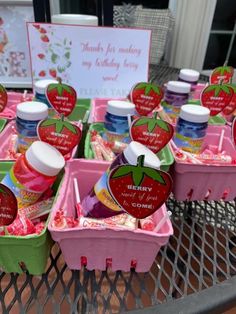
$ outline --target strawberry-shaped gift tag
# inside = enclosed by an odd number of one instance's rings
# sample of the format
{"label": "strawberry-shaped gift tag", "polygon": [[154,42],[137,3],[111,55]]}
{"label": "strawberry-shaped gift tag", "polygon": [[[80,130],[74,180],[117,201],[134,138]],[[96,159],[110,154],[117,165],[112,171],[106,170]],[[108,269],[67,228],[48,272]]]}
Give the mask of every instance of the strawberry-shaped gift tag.
{"label": "strawberry-shaped gift tag", "polygon": [[160,170],[157,170],[153,168],[143,166],[144,162],[144,155],[138,156],[138,163],[136,166],[127,164],[116,167],[110,173],[108,179],[108,187],[111,194],[117,204],[129,214],[136,218],[141,219],[151,215],[162,206],[170,194],[172,187],[172,180],[169,174]]}
{"label": "strawberry-shaped gift tag", "polygon": [[207,107],[210,111],[210,116],[214,116],[221,112],[230,102],[233,96],[234,91],[233,90],[229,85],[209,85],[202,91],[200,99],[201,101],[202,106]]}
{"label": "strawberry-shaped gift tag", "polygon": [[13,192],[6,186],[0,183],[0,227],[10,225],[15,219],[17,215],[18,206],[17,204],[17,200]]}
{"label": "strawberry-shaped gift tag", "polygon": [[229,85],[233,90],[234,92],[232,97],[229,103],[223,110],[223,112],[225,115],[229,115],[233,113],[236,109],[236,85]]}
{"label": "strawberry-shaped gift tag", "polygon": [[6,89],[0,84],[0,111],[1,113],[4,109],[6,107],[8,98]]}
{"label": "strawberry-shaped gift tag", "polygon": [[163,93],[162,88],[158,86],[150,83],[142,82],[137,84],[136,84],[131,91],[130,96],[131,101],[135,104],[136,111],[137,111],[139,115],[144,116],[146,116],[156,108],[160,103],[163,97]]}
{"label": "strawberry-shaped gift tag", "polygon": [[59,114],[63,114],[66,117],[70,115],[74,108],[77,100],[77,96],[76,92],[73,87],[69,86],[70,85],[62,84],[60,80],[59,83],[53,83],[48,85],[46,92],[46,96],[48,100],[51,105]]}
{"label": "strawberry-shaped gift tag", "polygon": [[39,139],[53,146],[59,150],[63,155],[65,155],[72,151],[75,146],[79,144],[82,134],[81,129],[76,126],[68,121],[61,120],[55,119],[46,119],[41,121],[38,125],[37,131]]}
{"label": "strawberry-shaped gift tag", "polygon": [[233,121],[231,131],[232,141],[236,149],[236,116]]}
{"label": "strawberry-shaped gift tag", "polygon": [[131,139],[140,143],[147,147],[155,153],[159,152],[171,139],[173,135],[174,131],[173,126],[167,122],[157,118],[157,113],[155,113],[153,117],[141,117],[133,121],[130,129],[130,133]]}
{"label": "strawberry-shaped gift tag", "polygon": [[222,66],[215,68],[212,72],[210,78],[210,84],[220,84],[221,81],[222,83],[223,84],[230,83],[232,76],[233,78],[234,72],[234,68],[230,66]]}

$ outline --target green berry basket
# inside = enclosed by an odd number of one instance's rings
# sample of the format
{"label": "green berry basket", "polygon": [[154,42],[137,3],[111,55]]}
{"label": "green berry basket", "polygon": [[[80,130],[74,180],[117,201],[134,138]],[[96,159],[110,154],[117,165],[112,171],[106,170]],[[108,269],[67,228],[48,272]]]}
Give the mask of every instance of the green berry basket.
{"label": "green berry basket", "polygon": [[[27,271],[33,275],[40,275],[44,273],[53,242],[47,229],[48,220],[46,226],[42,232],[38,235],[18,236],[14,236],[10,235],[0,236],[0,269],[3,271],[8,273],[11,272],[21,273]],[[12,168],[13,162],[2,161],[0,164],[0,182],[7,172]],[[54,193],[55,195],[58,188],[61,176],[58,176],[58,180],[55,183],[53,187]]]}
{"label": "green berry basket", "polygon": [[0,119],[0,134],[2,132],[4,128],[7,123],[7,119],[1,118]]}
{"label": "green berry basket", "polygon": [[69,120],[72,121],[77,121],[81,120],[84,123],[86,123],[88,119],[91,105],[91,100],[89,99],[78,99],[74,109],[70,115],[68,117]]}
{"label": "green berry basket", "polygon": [[[96,131],[101,134],[105,131],[104,124],[99,122],[97,123],[95,123],[91,124],[88,130],[85,140],[84,151],[84,155],[86,159],[94,159],[94,155],[90,144],[91,138],[90,131]],[[166,171],[168,171],[170,167],[174,162],[174,158],[167,144],[161,151],[157,153],[157,155],[161,162],[161,170]]]}

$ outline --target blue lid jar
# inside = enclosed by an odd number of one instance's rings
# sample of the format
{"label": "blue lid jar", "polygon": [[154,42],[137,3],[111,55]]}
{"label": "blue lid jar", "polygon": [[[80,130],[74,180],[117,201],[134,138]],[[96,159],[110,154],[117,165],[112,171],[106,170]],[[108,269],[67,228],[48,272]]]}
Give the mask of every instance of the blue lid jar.
{"label": "blue lid jar", "polygon": [[128,118],[130,115],[130,119],[135,113],[135,106],[133,103],[126,101],[115,100],[111,100],[107,102],[107,107],[104,124],[106,130],[105,133],[106,137],[109,142],[116,142],[114,141],[128,143],[130,142],[129,131],[129,125]]}
{"label": "blue lid jar", "polygon": [[162,105],[165,111],[171,119],[173,123],[175,123],[177,118],[178,118],[180,110],[180,107],[188,102],[189,94],[191,89],[191,85],[187,83],[178,81],[169,81],[166,86],[164,97],[162,103]]}
{"label": "blue lid jar", "polygon": [[17,105],[16,112],[16,129],[18,134],[17,145],[17,149],[19,153],[24,153],[33,142],[37,140],[37,126],[40,121],[48,117],[48,107],[43,103],[35,101],[30,101],[28,102],[24,102]]}
{"label": "blue lid jar", "polygon": [[50,104],[46,96],[46,90],[49,84],[56,83],[57,85],[58,81],[56,80],[44,79],[46,80],[39,80],[35,82],[34,83],[34,88],[35,100],[43,103],[46,104],[49,109],[48,113],[49,117],[54,117],[55,115],[55,111]]}
{"label": "blue lid jar", "polygon": [[197,105],[186,104],[182,106],[180,112],[175,131],[174,140],[175,144],[181,149],[187,151],[191,153],[198,154],[201,152],[203,141],[205,137],[208,124],[208,120],[210,116],[210,109]]}
{"label": "blue lid jar", "polygon": [[191,86],[191,90],[192,92],[195,88],[198,82],[200,74],[198,71],[190,69],[181,69],[178,76],[178,80],[184,82],[189,83]]}

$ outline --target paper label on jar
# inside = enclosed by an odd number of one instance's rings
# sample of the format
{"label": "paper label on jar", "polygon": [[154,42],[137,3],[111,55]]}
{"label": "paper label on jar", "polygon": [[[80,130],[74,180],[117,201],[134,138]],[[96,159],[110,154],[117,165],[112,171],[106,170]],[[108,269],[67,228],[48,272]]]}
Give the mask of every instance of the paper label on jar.
{"label": "paper label on jar", "polygon": [[107,131],[105,132],[106,136],[108,142],[114,142],[112,143],[116,142],[129,143],[131,140],[129,134],[130,133],[126,133],[120,134],[113,132]]}
{"label": "paper label on jar", "polygon": [[177,146],[181,149],[187,151],[191,153],[198,154],[201,152],[201,149],[204,138],[202,137],[198,138],[194,138],[181,135],[183,134],[177,133],[175,135],[174,141]]}
{"label": "paper label on jar", "polygon": [[26,137],[19,134],[18,136],[17,143],[17,148],[18,152],[22,154],[26,152],[26,151],[32,143],[38,139],[36,135],[36,137]]}
{"label": "paper label on jar", "polygon": [[168,115],[172,122],[173,123],[175,124],[180,112],[180,109],[181,107],[174,106],[170,104],[165,101],[163,101],[162,104],[163,108]]}
{"label": "paper label on jar", "polygon": [[108,176],[108,172],[105,172],[99,180],[95,185],[94,187],[94,191],[98,200],[103,204],[110,209],[114,211],[121,211],[121,208],[117,205],[109,192],[107,184]]}
{"label": "paper label on jar", "polygon": [[15,195],[17,199],[18,204],[18,208],[20,208],[28,206],[36,202],[40,197],[42,193],[26,189],[26,187],[18,182],[13,172],[12,168],[7,175],[6,175],[2,181],[4,185],[8,186]]}

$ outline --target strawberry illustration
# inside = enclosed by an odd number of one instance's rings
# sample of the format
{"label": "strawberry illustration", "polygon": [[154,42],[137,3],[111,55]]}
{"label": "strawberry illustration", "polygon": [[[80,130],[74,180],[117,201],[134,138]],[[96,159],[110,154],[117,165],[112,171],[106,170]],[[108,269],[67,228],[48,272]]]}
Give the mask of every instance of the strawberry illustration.
{"label": "strawberry illustration", "polygon": [[136,108],[136,111],[141,115],[145,116],[149,114],[151,112],[160,104],[161,100],[163,97],[163,92],[161,88],[161,87],[148,83],[142,82],[137,84],[136,84],[131,91],[130,96],[131,101],[135,104]]}
{"label": "strawberry illustration", "polygon": [[17,215],[18,206],[17,205],[17,200],[13,192],[6,186],[0,183],[0,226],[5,226],[9,225],[13,222]]}
{"label": "strawberry illustration", "polygon": [[56,69],[50,69],[49,72],[50,76],[54,77],[55,79],[57,77],[57,73]]}
{"label": "strawberry illustration", "polygon": [[37,28],[35,29],[40,29],[40,25],[37,24],[33,24],[33,27]]}
{"label": "strawberry illustration", "polygon": [[0,112],[2,112],[5,108],[7,104],[8,97],[6,89],[0,84]]}
{"label": "strawberry illustration", "polygon": [[229,85],[233,90],[234,92],[232,97],[229,103],[223,110],[223,112],[225,115],[229,115],[233,113],[236,108],[236,85]]}
{"label": "strawberry illustration", "polygon": [[230,66],[223,66],[215,68],[211,74],[210,79],[210,84],[220,84],[222,81],[222,84],[229,83],[230,83],[232,76],[233,78],[234,72],[234,68]]}
{"label": "strawberry illustration", "polygon": [[157,119],[157,113],[155,113],[153,117],[141,117],[133,121],[130,129],[130,133],[131,139],[140,143],[146,146],[155,153],[159,151],[169,142],[173,135],[174,131],[173,126],[165,121],[161,120],[162,119]]}
{"label": "strawberry illustration", "polygon": [[41,71],[40,71],[38,75],[41,77],[45,77],[46,76],[46,72],[43,70]]}
{"label": "strawberry illustration", "polygon": [[47,33],[46,29],[45,29],[41,27],[40,26],[39,31],[42,35],[43,34]]}
{"label": "strawberry illustration", "polygon": [[62,115],[66,116],[70,115],[74,108],[77,100],[77,95],[75,90],[70,86],[60,82],[58,83],[49,84],[46,91],[46,95],[49,102],[59,114],[64,114]]}
{"label": "strawberry illustration", "polygon": [[228,85],[208,85],[202,92],[200,97],[202,105],[210,110],[210,116],[214,116],[221,112],[230,102],[233,95],[233,89]]}
{"label": "strawberry illustration", "polygon": [[72,151],[75,146],[79,144],[82,134],[81,129],[76,126],[68,121],[53,119],[46,119],[39,122],[37,130],[38,136],[40,140],[46,142],[51,145],[58,149],[63,155],[65,155]]}
{"label": "strawberry illustration", "polygon": [[44,59],[45,57],[45,55],[41,53],[37,55],[40,59]]}
{"label": "strawberry illustration", "polygon": [[148,167],[143,167],[144,155],[138,156],[138,164],[135,166],[126,164],[115,168],[111,171],[108,180],[108,187],[111,194],[119,206],[129,214],[136,218],[141,219],[151,215],[152,214],[161,207],[168,197],[172,188],[172,180],[168,173]]}
{"label": "strawberry illustration", "polygon": [[49,42],[49,40],[48,36],[43,34],[43,35],[40,36],[41,40],[44,42]]}

